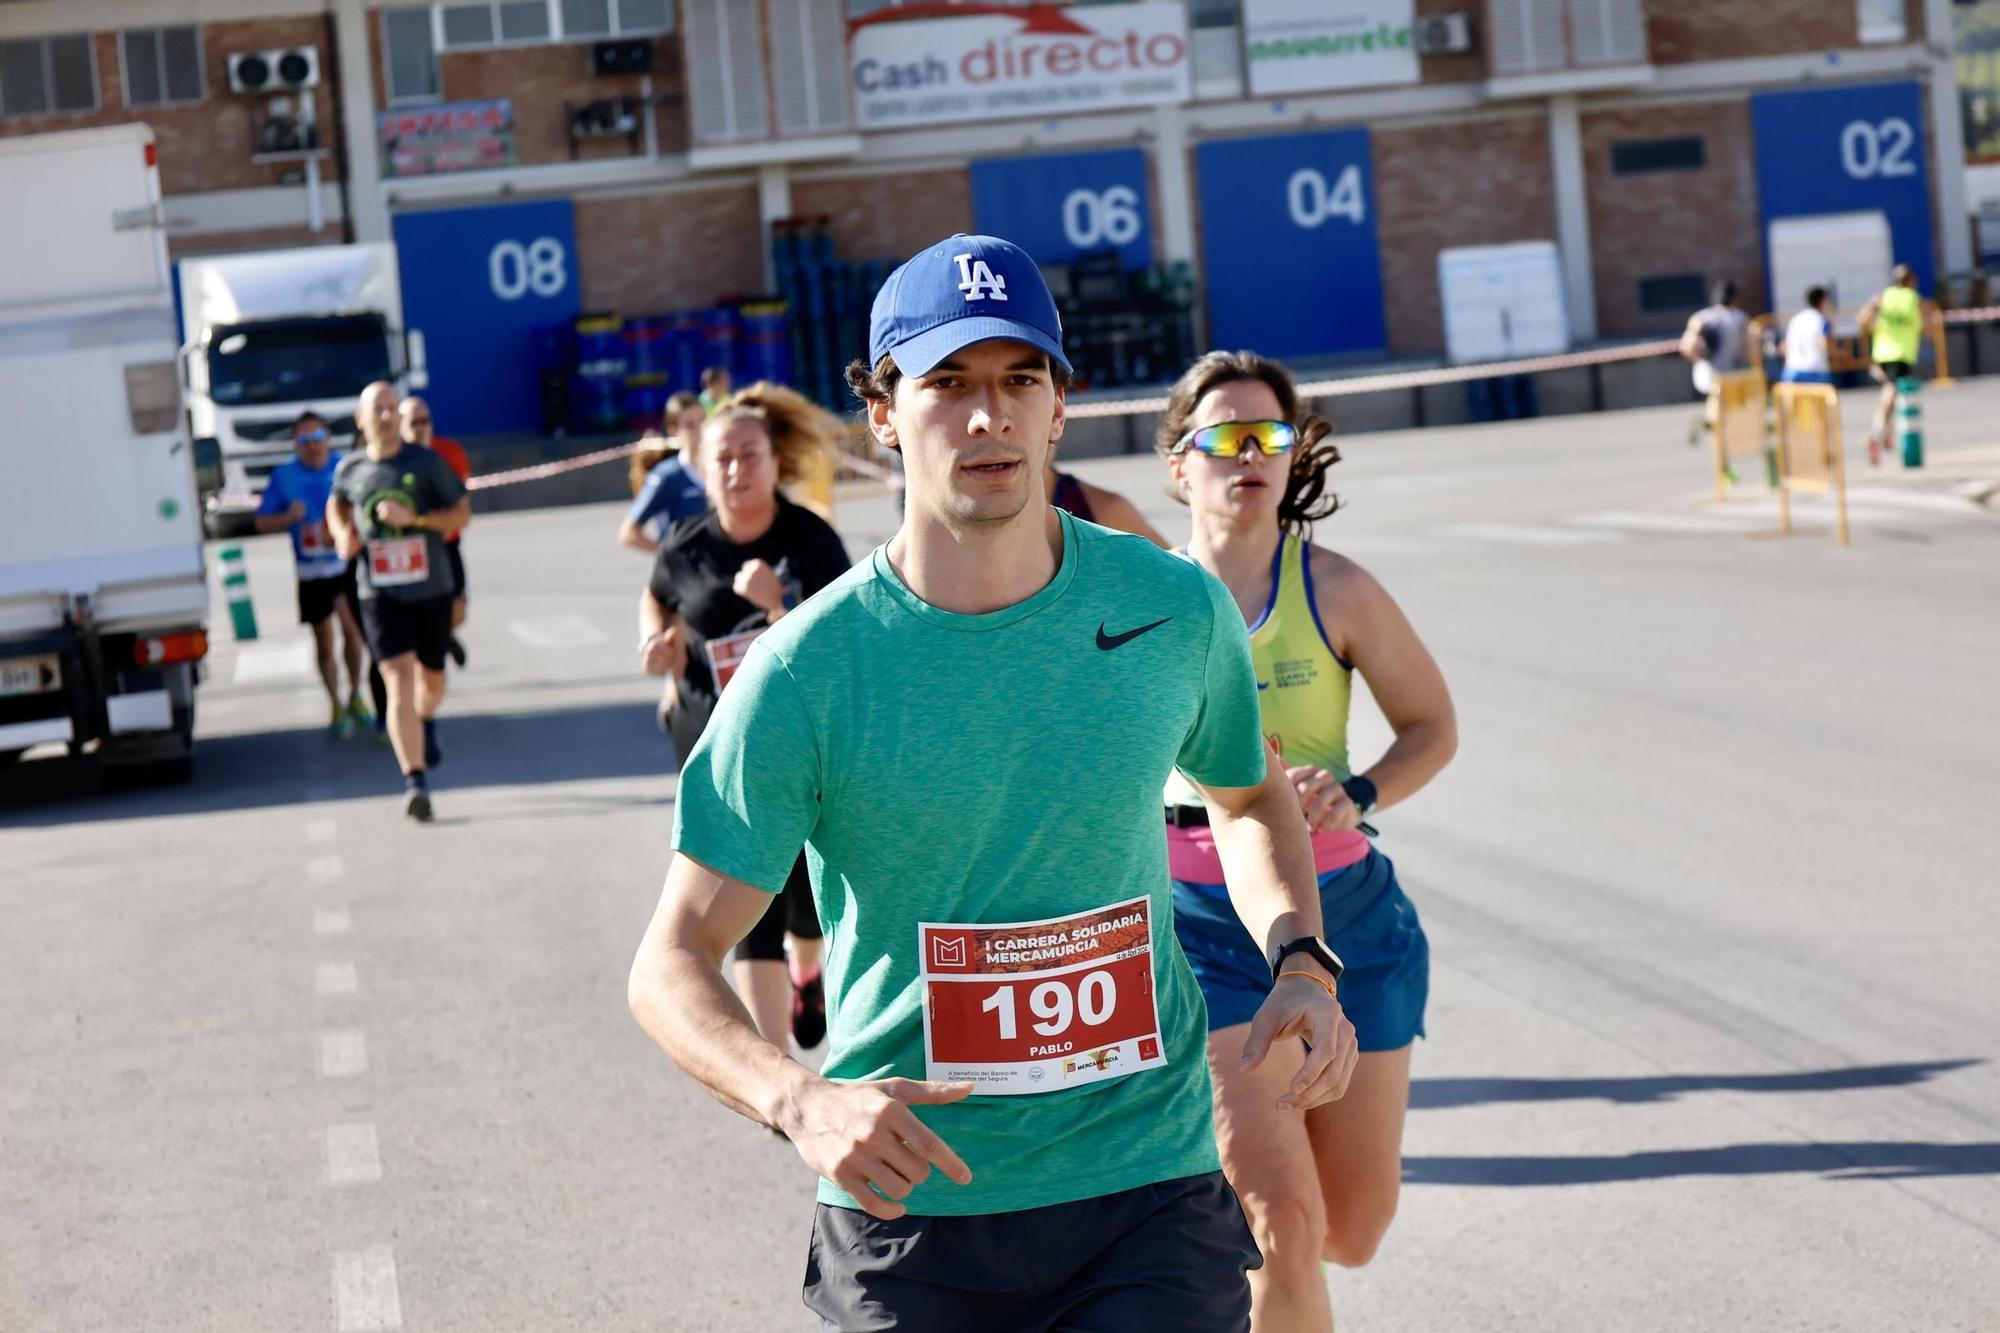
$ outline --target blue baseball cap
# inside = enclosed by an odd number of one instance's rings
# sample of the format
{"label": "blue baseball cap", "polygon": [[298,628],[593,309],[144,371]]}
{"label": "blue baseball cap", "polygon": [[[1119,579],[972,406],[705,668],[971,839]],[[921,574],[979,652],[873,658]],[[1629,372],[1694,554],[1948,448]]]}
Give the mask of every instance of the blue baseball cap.
{"label": "blue baseball cap", "polygon": [[977,342],[1003,339],[1021,341],[1044,351],[1068,373],[1072,368],[1063,351],[1060,317],[1046,283],[1034,261],[1016,245],[996,237],[959,233],[926,249],[895,270],[877,294],[871,312],[869,365],[889,355],[903,375],[923,376],[960,349]]}

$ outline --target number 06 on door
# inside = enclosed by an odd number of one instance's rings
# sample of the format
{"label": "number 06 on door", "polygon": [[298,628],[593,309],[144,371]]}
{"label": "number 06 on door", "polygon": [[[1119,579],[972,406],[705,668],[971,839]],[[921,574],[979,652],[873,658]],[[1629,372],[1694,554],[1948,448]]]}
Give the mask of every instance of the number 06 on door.
{"label": "number 06 on door", "polygon": [[972,1083],[976,1094],[1015,1095],[1042,1093],[1137,1073],[1167,1064],[1156,1009],[1151,902],[1141,897],[1071,916],[1019,923],[919,924],[924,993],[924,1037],[928,1079]]}

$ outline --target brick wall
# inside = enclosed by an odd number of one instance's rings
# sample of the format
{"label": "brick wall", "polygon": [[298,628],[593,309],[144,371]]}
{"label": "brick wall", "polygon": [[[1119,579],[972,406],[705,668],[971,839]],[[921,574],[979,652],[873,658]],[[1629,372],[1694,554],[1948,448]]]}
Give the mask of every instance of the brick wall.
{"label": "brick wall", "polygon": [[974,231],[969,172],[961,167],[891,175],[795,180],[791,189],[792,212],[799,216],[827,216],[837,255],[842,259],[907,258],[927,245],[953,233]]}
{"label": "brick wall", "polygon": [[1458,122],[1408,128],[1376,127],[1372,133],[1379,237],[1390,350],[1407,355],[1442,353],[1445,344],[1436,257],[1448,247],[1556,239],[1546,121],[1536,116],[1501,120]]}
{"label": "brick wall", "polygon": [[[442,102],[511,98],[514,104],[517,148],[521,165],[539,165],[572,160],[564,104],[640,94],[638,76],[600,77],[590,72],[590,41],[574,42],[442,53],[438,59]],[[668,99],[654,110],[660,152],[684,153],[689,145],[681,39],[676,33],[653,38],[654,70],[651,77],[655,97]],[[383,23],[379,10],[369,26],[372,80],[376,109],[386,109]],[[577,160],[592,160],[633,155],[632,143],[621,137],[579,142]]]}
{"label": "brick wall", "polygon": [[[322,85],[314,93],[321,143],[337,149],[340,131],[340,107],[325,42],[325,25],[317,17],[203,24],[201,29],[206,97],[191,106],[130,108],[125,105],[118,32],[94,33],[100,108],[92,113],[20,117],[0,115],[0,137],[138,122],[152,126],[156,139],[163,190],[167,195],[272,186],[298,165],[252,163],[256,110],[263,99],[228,91],[228,54],[275,47],[315,46],[320,50]],[[322,167],[329,179],[336,174],[331,155]]]}
{"label": "brick wall", "polygon": [[176,235],[169,235],[170,257],[177,260],[188,256],[232,253],[241,251],[337,244],[342,242],[342,231],[338,224],[331,223],[316,234],[303,224],[263,229]]}
{"label": "brick wall", "polygon": [[1850,49],[1859,46],[1858,0],[1648,0],[1645,13],[1651,61],[1659,65],[1819,52],[1831,49]]}
{"label": "brick wall", "polygon": [[[1739,283],[1746,308],[1755,313],[1762,308],[1764,277],[1752,131],[1748,100],[1737,99],[1586,113],[1581,120],[1600,333],[1609,337],[1678,332],[1692,309],[1646,312],[1640,309],[1639,280],[1643,277],[1699,272],[1705,283],[1727,277]],[[1672,137],[1700,134],[1705,144],[1705,166],[1699,170],[1613,175],[1610,146],[1616,140]]]}
{"label": "brick wall", "polygon": [[724,298],[764,291],[763,256],[757,194],[754,186],[742,185],[705,190],[577,199],[575,206],[578,258],[585,307],[637,315],[710,305]]}
{"label": "brick wall", "polygon": [[1483,45],[1484,35],[1479,25],[1484,21],[1484,6],[1471,3],[1467,0],[1416,0],[1415,13],[1418,17],[1434,14],[1469,13],[1473,15],[1472,47],[1470,51],[1458,54],[1424,56],[1419,59],[1421,81],[1426,84],[1445,84],[1478,81],[1487,76]]}

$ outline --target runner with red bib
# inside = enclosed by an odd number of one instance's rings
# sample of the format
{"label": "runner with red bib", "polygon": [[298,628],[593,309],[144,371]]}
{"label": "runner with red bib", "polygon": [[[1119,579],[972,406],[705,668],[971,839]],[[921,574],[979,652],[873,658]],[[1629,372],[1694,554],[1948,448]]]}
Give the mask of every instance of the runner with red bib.
{"label": "runner with red bib", "polygon": [[[804,476],[807,463],[828,445],[836,426],[831,417],[789,389],[759,382],[723,401],[703,426],[696,445],[711,508],[675,524],[664,537],[640,605],[640,660],[649,674],[665,677],[660,719],[685,765],[750,644],[805,600],[847,571],[850,561],[838,535],[821,516],[789,500],[779,487]],[[787,1029],[803,1050],[817,1046],[825,1034],[825,1004],[820,972],[820,929],[803,858],[796,861],[784,889],[736,950],[737,987],[764,1038],[782,1047]]]}

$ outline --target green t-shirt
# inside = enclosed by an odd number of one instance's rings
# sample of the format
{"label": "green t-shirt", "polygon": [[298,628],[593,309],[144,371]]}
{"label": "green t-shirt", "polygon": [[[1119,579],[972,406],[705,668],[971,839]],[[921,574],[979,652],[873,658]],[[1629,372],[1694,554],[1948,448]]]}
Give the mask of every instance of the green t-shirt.
{"label": "green t-shirt", "polygon": [[[1209,787],[1255,786],[1266,773],[1254,675],[1244,622],[1227,590],[1207,572],[1144,541],[1062,515],[1063,556],[1054,580],[1028,600],[987,615],[955,615],[921,601],[895,574],[882,547],[756,640],[680,777],[674,845],[697,862],[767,891],[778,892],[804,843],[825,940],[829,1078],[927,1077],[917,924],[1042,922],[1141,897],[1150,900],[1153,990],[1165,1065],[1043,1093],[974,1096],[955,1104],[914,1108],[968,1163],[975,1180],[962,1188],[935,1171],[906,1201],[913,1214],[990,1214],[1072,1201],[1217,1169],[1203,1000],[1173,933],[1160,790],[1175,766]],[[822,1180],[821,1201],[853,1208],[853,1199]]]}

